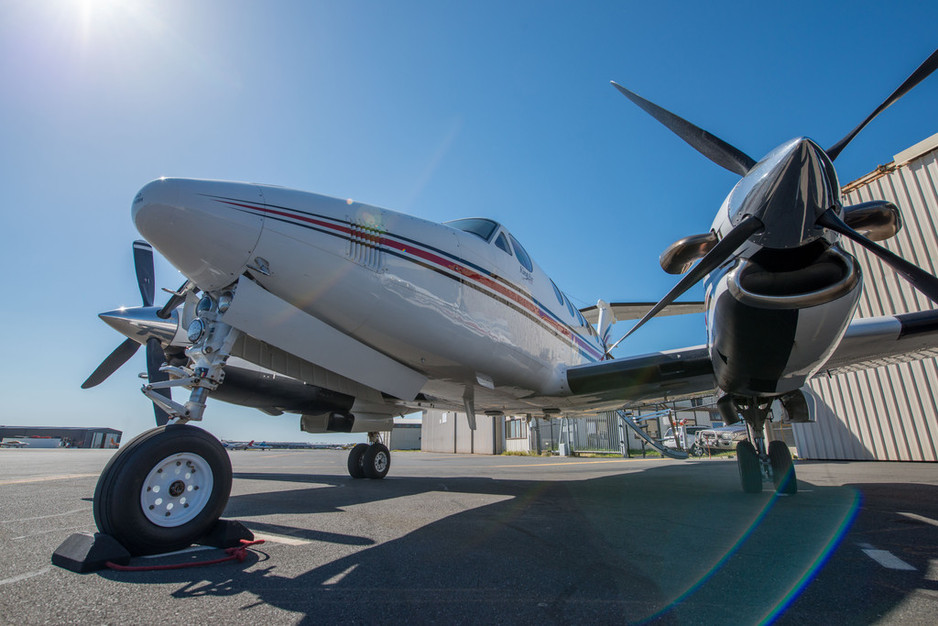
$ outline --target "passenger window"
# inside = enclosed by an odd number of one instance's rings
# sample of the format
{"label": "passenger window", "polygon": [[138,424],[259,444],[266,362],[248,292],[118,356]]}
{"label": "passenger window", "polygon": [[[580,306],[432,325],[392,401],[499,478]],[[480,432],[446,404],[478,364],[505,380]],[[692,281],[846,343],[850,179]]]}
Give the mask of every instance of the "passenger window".
{"label": "passenger window", "polygon": [[563,296],[559,289],[553,281],[551,279],[551,284],[553,288],[558,301],[561,305],[561,307],[564,303],[564,301]]}
{"label": "passenger window", "polygon": [[512,255],[511,249],[507,240],[504,233],[500,233],[494,242],[496,246],[502,250],[510,256]]}
{"label": "passenger window", "polygon": [[514,236],[509,235],[517,257],[522,266],[529,272],[533,272],[533,265],[530,258],[524,249]]}

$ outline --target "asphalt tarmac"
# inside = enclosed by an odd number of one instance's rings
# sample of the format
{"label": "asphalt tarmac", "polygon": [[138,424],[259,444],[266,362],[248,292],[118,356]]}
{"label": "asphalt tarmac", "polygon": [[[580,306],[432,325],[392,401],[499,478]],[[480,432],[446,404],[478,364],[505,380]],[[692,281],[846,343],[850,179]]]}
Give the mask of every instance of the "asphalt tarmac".
{"label": "asphalt tarmac", "polygon": [[[347,477],[345,451],[231,451],[235,479],[225,517],[239,520],[268,541],[252,550],[246,561],[175,571],[123,573],[108,570],[81,575],[50,565],[51,552],[74,531],[94,531],[91,496],[110,451],[0,449],[0,624],[79,623],[160,624],[171,623],[538,623],[787,624],[933,624],[938,613],[938,465],[903,463],[798,463],[799,493],[791,498],[741,493],[734,461],[722,459],[692,461],[458,456],[396,451],[388,478],[380,482]],[[165,559],[134,559],[133,564],[217,558],[219,550],[200,549]]]}

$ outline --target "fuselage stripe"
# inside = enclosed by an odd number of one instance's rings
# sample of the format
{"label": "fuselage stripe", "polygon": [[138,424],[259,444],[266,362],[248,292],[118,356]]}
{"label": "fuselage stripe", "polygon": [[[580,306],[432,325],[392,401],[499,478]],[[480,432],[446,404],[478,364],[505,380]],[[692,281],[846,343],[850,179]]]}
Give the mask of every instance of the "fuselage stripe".
{"label": "fuselage stripe", "polygon": [[[519,312],[525,313],[534,320],[539,320],[553,333],[569,342],[589,361],[601,360],[604,354],[568,326],[560,321],[528,293],[509,283],[493,280],[487,271],[464,260],[411,239],[386,233],[382,236],[373,235],[357,239],[367,239],[367,244],[399,251],[394,255],[400,258],[416,257],[425,261],[419,265],[436,270],[435,266],[455,273],[459,277],[451,277],[483,293],[489,293],[478,287],[484,287],[502,296],[497,299]],[[307,214],[298,214],[295,210],[284,207],[275,207],[230,199],[214,197],[219,202],[250,211],[256,211],[279,221],[309,228],[347,240],[353,238],[353,230],[347,225],[325,217],[318,219]],[[439,255],[451,256],[450,260]]]}

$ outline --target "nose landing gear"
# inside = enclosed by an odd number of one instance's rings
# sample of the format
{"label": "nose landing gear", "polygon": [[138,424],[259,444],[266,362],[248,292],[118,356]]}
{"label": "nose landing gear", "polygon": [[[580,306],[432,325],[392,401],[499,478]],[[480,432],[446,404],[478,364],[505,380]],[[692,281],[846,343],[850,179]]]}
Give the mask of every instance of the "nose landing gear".
{"label": "nose landing gear", "polygon": [[769,411],[770,401],[753,398],[744,404],[736,399],[734,403],[742,414],[748,426],[752,441],[741,441],[736,448],[737,465],[742,489],[747,493],[760,493],[763,488],[763,482],[772,482],[777,493],[791,495],[797,493],[797,481],[790,451],[784,442],[776,440],[770,442],[766,451],[764,430]]}

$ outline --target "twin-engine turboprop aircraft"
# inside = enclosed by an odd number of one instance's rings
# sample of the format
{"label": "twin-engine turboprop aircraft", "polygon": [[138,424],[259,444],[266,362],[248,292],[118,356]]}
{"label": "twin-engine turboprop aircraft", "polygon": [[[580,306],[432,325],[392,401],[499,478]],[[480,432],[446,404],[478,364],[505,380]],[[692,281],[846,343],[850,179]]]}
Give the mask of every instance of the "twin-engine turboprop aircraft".
{"label": "twin-engine turboprop aircraft", "polygon": [[[785,408],[777,418],[808,422],[812,418],[801,387],[816,373],[862,368],[938,354],[938,311],[851,321],[863,281],[856,260],[838,246],[844,235],[878,255],[933,301],[938,301],[938,280],[872,242],[891,237],[902,227],[898,207],[884,201],[844,207],[833,160],[862,127],[936,68],[937,51],[857,129],[827,151],[805,137],[785,142],[759,161],[618,85],[620,91],[710,159],[742,177],[721,206],[709,232],[677,241],[660,258],[665,271],[687,274],[634,328],[653,316],[705,308],[673,301],[701,279],[706,285],[707,345],[624,358],[610,357],[609,328],[618,319],[638,318],[637,306],[600,304],[579,312],[503,225],[481,217],[439,224],[373,206],[278,187],[202,180],[160,179],[147,184],[133,200],[132,219],[147,242],[135,242],[135,263],[144,306],[101,314],[103,319],[128,337],[83,385],[97,385],[145,344],[149,379],[143,390],[156,406],[158,426],[123,446],[103,471],[93,499],[98,529],[115,537],[134,553],[162,552],[187,545],[208,531],[224,509],[232,482],[227,452],[213,436],[187,423],[201,420],[209,397],[257,408],[269,414],[295,413],[306,432],[366,432],[371,443],[353,447],[347,465],[352,477],[384,478],[392,456],[376,435],[391,428],[392,417],[430,407],[466,412],[473,427],[475,414],[577,415],[720,390],[719,406],[727,423],[746,420],[753,440],[739,445],[737,458],[743,490],[756,493],[770,479],[779,492],[795,493],[796,481],[788,448],[780,442],[764,443],[764,424],[776,399]],[[152,244],[188,279],[163,307],[154,306]],[[172,399],[172,388],[189,391],[185,403]]]}

